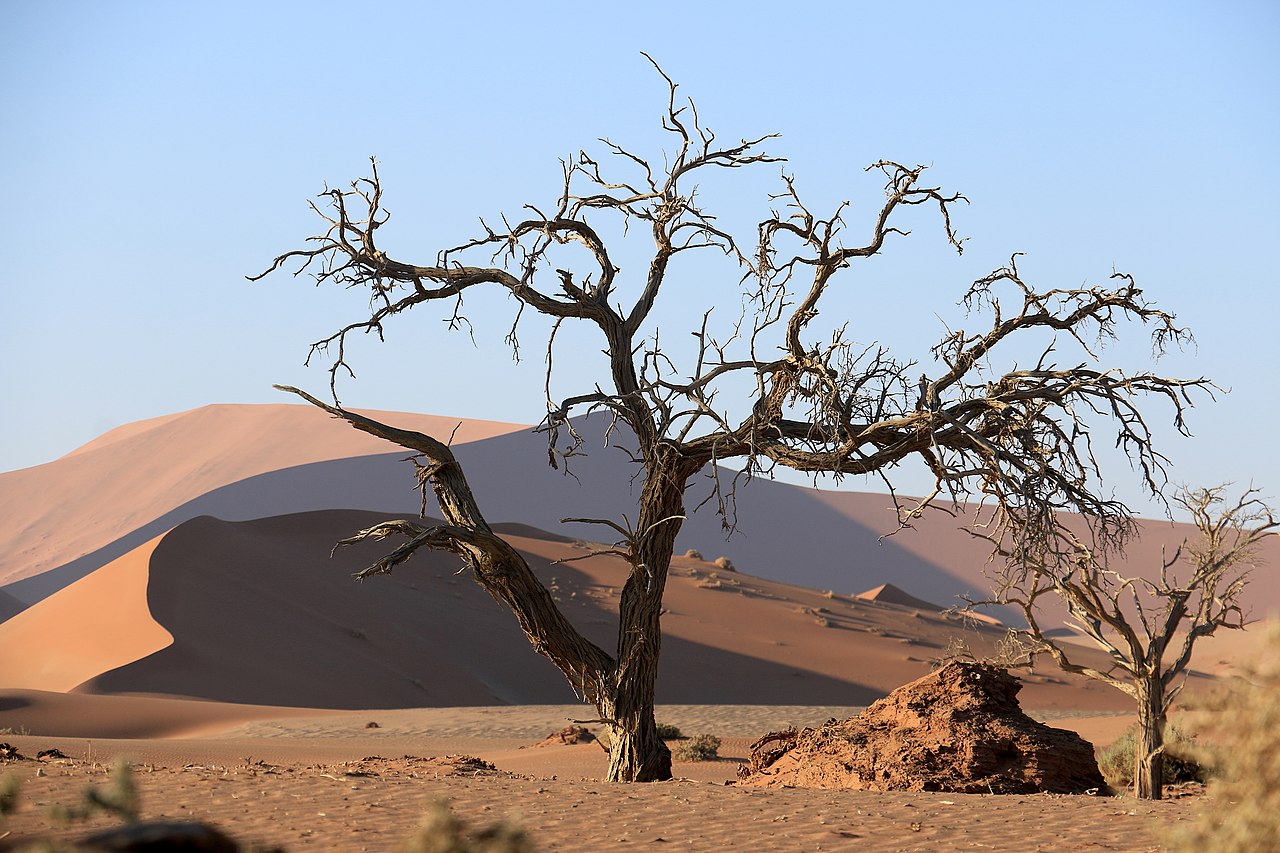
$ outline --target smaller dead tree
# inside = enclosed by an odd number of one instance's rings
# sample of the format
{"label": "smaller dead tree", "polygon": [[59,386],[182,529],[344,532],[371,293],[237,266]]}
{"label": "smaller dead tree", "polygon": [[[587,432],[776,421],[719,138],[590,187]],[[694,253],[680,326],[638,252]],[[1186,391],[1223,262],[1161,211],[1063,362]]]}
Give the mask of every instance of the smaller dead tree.
{"label": "smaller dead tree", "polygon": [[[1225,486],[1179,490],[1173,501],[1189,512],[1199,537],[1196,542],[1185,541],[1171,554],[1162,559],[1157,578],[1125,577],[1108,567],[1107,555],[1115,552],[1115,547],[1090,547],[1083,536],[1059,523],[1051,538],[996,548],[1004,561],[995,579],[998,588],[992,602],[1019,607],[1029,626],[1025,635],[1030,655],[1047,654],[1066,672],[1087,676],[1117,688],[1136,699],[1139,725],[1134,774],[1135,797],[1161,799],[1166,714],[1185,681],[1179,680],[1191,658],[1196,640],[1222,629],[1243,629],[1246,616],[1239,599],[1249,579],[1250,561],[1260,541],[1280,527],[1273,510],[1250,488],[1231,504]],[[1056,596],[1067,606],[1073,624],[1113,658],[1107,671],[1075,662],[1069,649],[1042,629],[1040,607],[1043,596]]]}

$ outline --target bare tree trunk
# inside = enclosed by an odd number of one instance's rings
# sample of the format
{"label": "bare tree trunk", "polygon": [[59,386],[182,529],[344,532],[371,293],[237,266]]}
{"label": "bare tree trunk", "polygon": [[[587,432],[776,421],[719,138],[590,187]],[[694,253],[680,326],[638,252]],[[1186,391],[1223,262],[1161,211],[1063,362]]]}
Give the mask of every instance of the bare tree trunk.
{"label": "bare tree trunk", "polygon": [[670,751],[658,736],[654,712],[657,655],[653,655],[645,667],[625,673],[606,715],[613,722],[610,726],[610,759],[607,780],[617,782],[645,782],[669,780],[672,776]]}
{"label": "bare tree trunk", "polygon": [[1165,718],[1163,689],[1158,676],[1153,679],[1143,679],[1138,682],[1138,734],[1135,747],[1134,792],[1138,799],[1162,799],[1163,789],[1163,758]]}
{"label": "bare tree trunk", "polygon": [[614,691],[604,718],[612,721],[609,781],[661,781],[671,778],[671,757],[668,748],[658,736],[654,711],[656,684],[661,647],[660,621],[662,590],[670,560],[670,549],[664,554],[650,552],[632,556],[643,569],[635,568],[623,591],[617,669],[614,675]]}
{"label": "bare tree trunk", "polygon": [[603,716],[612,721],[609,781],[659,781],[671,778],[671,758],[669,750],[657,734],[654,706],[661,642],[662,599],[675,541],[684,519],[684,490],[689,479],[702,467],[702,462],[682,457],[673,446],[656,446],[651,452],[653,461],[641,495],[640,513],[631,550],[631,572],[621,596],[619,639],[612,705]]}

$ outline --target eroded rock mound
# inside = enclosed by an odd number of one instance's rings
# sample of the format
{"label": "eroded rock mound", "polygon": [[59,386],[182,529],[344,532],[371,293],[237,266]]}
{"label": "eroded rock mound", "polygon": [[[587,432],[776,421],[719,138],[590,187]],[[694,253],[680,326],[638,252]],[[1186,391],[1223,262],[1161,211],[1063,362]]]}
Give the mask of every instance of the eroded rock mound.
{"label": "eroded rock mound", "polygon": [[830,720],[820,728],[770,733],[753,744],[750,763],[740,768],[741,786],[933,791],[964,793],[1079,793],[1107,791],[1090,744],[1074,732],[1051,728],[1024,715],[1015,697],[1022,685],[1004,669],[980,663],[954,662],[897,690],[847,721]]}

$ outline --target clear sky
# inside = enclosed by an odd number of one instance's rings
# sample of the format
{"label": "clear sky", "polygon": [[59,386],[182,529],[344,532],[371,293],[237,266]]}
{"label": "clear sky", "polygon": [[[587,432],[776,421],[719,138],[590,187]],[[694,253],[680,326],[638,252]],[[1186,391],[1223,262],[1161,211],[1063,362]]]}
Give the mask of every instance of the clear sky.
{"label": "clear sky", "polygon": [[[306,199],[365,173],[369,155],[378,155],[393,221],[384,245],[391,255],[420,262],[473,235],[477,219],[554,198],[561,158],[603,136],[654,152],[664,91],[639,51],[650,52],[697,102],[703,119],[724,138],[780,132],[768,150],[782,156],[818,206],[850,198],[855,233],[879,196],[860,168],[880,158],[932,165],[933,180],[970,198],[955,225],[970,241],[962,259],[946,251],[935,222],[920,218],[840,303],[856,340],[892,342],[922,361],[943,324],[965,321],[955,304],[968,283],[1022,250],[1027,276],[1044,287],[1100,282],[1115,269],[1134,274],[1149,296],[1193,328],[1199,347],[1162,363],[1169,375],[1207,375],[1233,392],[1192,412],[1193,440],[1166,440],[1176,479],[1196,484],[1254,480],[1273,497],[1280,493],[1274,425],[1280,421],[1277,251],[1280,239],[1280,5],[1273,2],[1133,3],[420,3],[10,3],[0,4],[0,171],[7,198],[0,217],[6,260],[0,273],[0,471],[47,462],[115,425],[217,402],[284,402],[273,381],[324,390],[325,371],[301,366],[309,343],[360,315],[364,299],[280,275],[254,285],[244,279],[316,229]],[[393,324],[388,345],[356,348],[357,382],[344,385],[348,405],[533,423],[543,411],[539,350],[517,367],[500,341],[513,316],[510,302],[494,298],[469,305],[476,343],[422,313]],[[711,186],[714,207],[748,225],[764,216],[779,171],[771,165],[742,180]],[[1138,329],[1107,358],[1140,367],[1146,340]],[[1128,481],[1118,476],[1116,490],[1137,501]]]}

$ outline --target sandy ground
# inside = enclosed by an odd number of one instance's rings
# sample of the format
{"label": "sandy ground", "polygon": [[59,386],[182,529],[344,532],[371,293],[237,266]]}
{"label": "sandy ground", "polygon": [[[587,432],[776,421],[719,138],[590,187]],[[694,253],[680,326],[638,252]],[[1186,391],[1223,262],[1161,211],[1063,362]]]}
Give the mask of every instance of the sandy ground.
{"label": "sandy ground", "polygon": [[[115,757],[133,761],[144,818],[197,818],[217,824],[252,842],[295,849],[378,851],[396,850],[433,801],[445,800],[470,827],[483,827],[502,819],[515,820],[528,832],[539,850],[578,851],[623,850],[650,844],[673,850],[1008,850],[1015,851],[1088,850],[1141,851],[1160,849],[1155,827],[1190,817],[1193,805],[1185,797],[1147,804],[1124,797],[1011,796],[741,789],[727,785],[757,734],[789,724],[815,724],[855,709],[806,706],[663,706],[658,717],[690,734],[710,732],[723,738],[720,761],[675,764],[676,781],[652,785],[612,785],[601,782],[606,756],[597,745],[537,746],[541,739],[584,713],[580,706],[526,706],[520,707],[383,711],[250,721],[195,737],[119,739],[2,735],[26,756],[56,747],[67,759],[12,762],[3,769],[23,779],[19,810],[1,829],[0,849],[16,849],[37,838],[72,839],[113,821],[102,816],[75,827],[56,827],[44,811],[50,803],[74,804],[87,783],[102,784]],[[1074,718],[1059,712],[1039,715],[1105,743],[1130,721],[1125,715],[1097,714]],[[456,768],[445,756],[465,753],[493,762],[498,771]]]}

